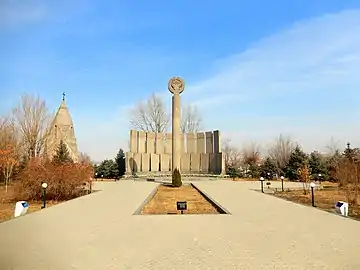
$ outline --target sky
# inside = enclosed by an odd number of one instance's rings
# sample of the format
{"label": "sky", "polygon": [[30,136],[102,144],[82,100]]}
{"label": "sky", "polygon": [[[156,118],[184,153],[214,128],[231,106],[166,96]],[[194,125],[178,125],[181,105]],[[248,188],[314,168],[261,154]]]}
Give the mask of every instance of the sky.
{"label": "sky", "polygon": [[129,121],[130,109],[139,102],[145,100],[153,93],[162,95],[166,104],[170,106],[171,96],[167,89],[167,81],[175,75],[184,78],[186,86],[181,96],[183,104],[195,104],[202,114],[204,131],[220,129],[222,138],[231,139],[234,146],[243,147],[254,142],[260,145],[263,152],[281,134],[289,136],[307,151],[324,151],[331,139],[343,148],[349,140],[354,147],[360,147],[360,91],[360,0],[305,0],[241,1],[235,0],[217,1],[213,0],[143,1],[104,1],[84,0],[72,1],[0,0],[0,114],[5,114],[18,103],[21,95],[25,93],[38,95],[46,101],[50,111],[56,111],[65,91],[67,104],[73,119],[79,150],[87,153],[96,161],[114,157],[120,147],[127,150],[130,126]]}

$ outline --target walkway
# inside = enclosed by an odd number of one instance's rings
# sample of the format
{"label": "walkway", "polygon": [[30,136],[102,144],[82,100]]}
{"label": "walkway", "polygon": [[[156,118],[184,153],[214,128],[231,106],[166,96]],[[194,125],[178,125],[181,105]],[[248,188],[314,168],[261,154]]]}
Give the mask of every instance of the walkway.
{"label": "walkway", "polygon": [[98,183],[103,191],[65,203],[7,222],[0,224],[0,269],[87,269],[264,269],[360,269],[359,253],[360,249],[360,222],[342,218],[313,208],[302,206],[251,190],[259,187],[258,183],[242,183],[225,180],[207,182],[201,181],[194,183],[233,214],[231,215],[136,216],[132,215],[156,186],[156,183],[125,181],[113,183]]}

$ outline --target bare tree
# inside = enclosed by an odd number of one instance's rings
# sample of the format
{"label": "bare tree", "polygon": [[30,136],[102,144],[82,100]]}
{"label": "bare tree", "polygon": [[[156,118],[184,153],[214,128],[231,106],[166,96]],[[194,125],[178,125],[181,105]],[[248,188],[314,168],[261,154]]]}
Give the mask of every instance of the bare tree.
{"label": "bare tree", "polygon": [[181,119],[181,132],[183,133],[196,132],[200,131],[201,128],[202,118],[196,106],[192,105],[188,104],[190,105],[186,105],[182,108]]}
{"label": "bare tree", "polygon": [[294,144],[289,136],[284,136],[281,134],[276,140],[273,145],[269,148],[268,153],[270,157],[270,158],[274,160],[278,168],[283,171],[287,164],[290,158],[291,154],[295,148],[296,145]]}
{"label": "bare tree", "polygon": [[340,153],[339,146],[339,141],[335,141],[333,137],[332,136],[328,145],[326,145],[327,151],[328,149],[328,155],[330,156],[334,156],[335,154]]}
{"label": "bare tree", "polygon": [[351,158],[343,156],[338,164],[336,172],[336,177],[339,181],[339,187],[344,193],[347,199],[350,204],[355,205],[355,204],[360,205],[360,161],[355,158]]}
{"label": "bare tree", "polygon": [[306,195],[308,190],[310,189],[310,169],[308,165],[307,164],[298,169],[298,174],[299,180],[303,183],[303,187],[304,195]]}
{"label": "bare tree", "polygon": [[225,157],[225,166],[227,170],[229,167],[233,167],[238,168],[241,166],[242,156],[241,158],[241,153],[237,147],[231,145],[231,140],[229,139],[224,139],[222,142],[222,152],[224,153]]}
{"label": "bare tree", "polygon": [[149,132],[161,133],[167,131],[169,126],[169,116],[166,111],[164,102],[158,95],[152,94],[145,103],[141,102],[134,108],[132,109],[131,114],[131,120],[130,122],[132,127],[138,130]]}
{"label": "bare tree", "polygon": [[16,127],[19,131],[21,138],[24,151],[28,157],[36,157],[40,155],[43,151],[46,138],[49,121],[49,116],[45,101],[41,100],[39,97],[35,97],[31,95],[23,95],[19,104],[16,108],[13,109],[13,113]]}
{"label": "bare tree", "polygon": [[[152,94],[147,100],[146,102],[141,102],[136,105],[131,111],[131,118],[130,123],[132,128],[146,132],[150,132],[161,133],[166,132],[169,128],[170,120],[170,116],[166,109],[165,104],[161,97],[154,94]],[[200,113],[195,105],[186,105],[182,108],[181,121],[181,129],[182,133],[192,132],[196,132],[201,129],[201,125],[202,119]]]}
{"label": "bare tree", "polygon": [[18,138],[17,137],[16,131],[13,119],[7,116],[0,116],[0,149],[7,146],[7,145],[11,144],[16,141],[17,141]]}
{"label": "bare tree", "polygon": [[5,182],[6,191],[7,193],[8,185],[12,177],[15,166],[19,163],[18,158],[16,145],[9,145],[4,148],[0,150],[0,168],[3,174]]}
{"label": "bare tree", "polygon": [[260,147],[254,142],[249,145],[243,148],[242,153],[243,161],[246,166],[246,169],[245,174],[253,178],[258,177],[260,173],[260,171],[259,164],[261,160]]}
{"label": "bare tree", "polygon": [[92,163],[90,156],[86,153],[85,152],[81,152],[80,151],[79,156],[78,162],[82,164],[87,164],[91,165]]}
{"label": "bare tree", "polygon": [[14,123],[12,119],[8,117],[0,117],[0,170],[1,170],[3,179],[4,179],[6,191],[7,193],[8,186],[14,171],[14,169],[19,162],[19,144],[17,131],[15,128]]}
{"label": "bare tree", "polygon": [[246,165],[253,166],[259,163],[261,159],[260,148],[255,142],[254,142],[249,145],[245,147],[244,148],[242,152],[243,158],[243,160]]}

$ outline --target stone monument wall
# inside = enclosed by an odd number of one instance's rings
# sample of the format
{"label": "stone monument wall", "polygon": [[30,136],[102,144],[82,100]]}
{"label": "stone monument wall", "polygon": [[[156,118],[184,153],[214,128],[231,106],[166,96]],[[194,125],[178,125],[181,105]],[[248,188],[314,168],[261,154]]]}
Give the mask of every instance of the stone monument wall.
{"label": "stone monument wall", "polygon": [[[139,174],[166,173],[171,172],[172,147],[172,138],[171,133],[158,133],[130,130],[130,151],[126,153],[125,159],[126,161],[126,174]],[[224,156],[221,151],[220,138],[220,132],[216,130],[214,131],[181,134],[180,147],[180,154],[181,158],[180,167],[181,172],[187,174],[224,174]]]}

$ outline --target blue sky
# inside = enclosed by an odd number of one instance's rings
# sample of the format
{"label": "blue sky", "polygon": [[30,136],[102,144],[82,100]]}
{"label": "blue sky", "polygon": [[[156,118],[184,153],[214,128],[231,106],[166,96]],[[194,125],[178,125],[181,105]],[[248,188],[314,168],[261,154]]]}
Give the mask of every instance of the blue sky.
{"label": "blue sky", "polygon": [[17,103],[22,93],[35,93],[44,98],[52,111],[56,110],[61,100],[62,91],[66,92],[68,106],[72,115],[80,151],[86,151],[95,160],[114,157],[119,147],[127,148],[129,131],[129,109],[138,102],[145,99],[153,92],[163,95],[169,105],[171,98],[167,90],[167,80],[173,76],[182,76],[186,82],[186,88],[182,96],[182,102],[197,104],[203,116],[205,130],[221,129],[223,136],[229,138],[240,147],[255,141],[262,145],[264,151],[272,140],[281,133],[289,135],[309,151],[314,149],[323,150],[332,136],[342,147],[348,140],[355,146],[359,146],[360,94],[360,2],[355,0],[233,1],[206,1],[202,0],[162,1],[35,1],[1,0],[0,5],[0,114],[5,113]]}

